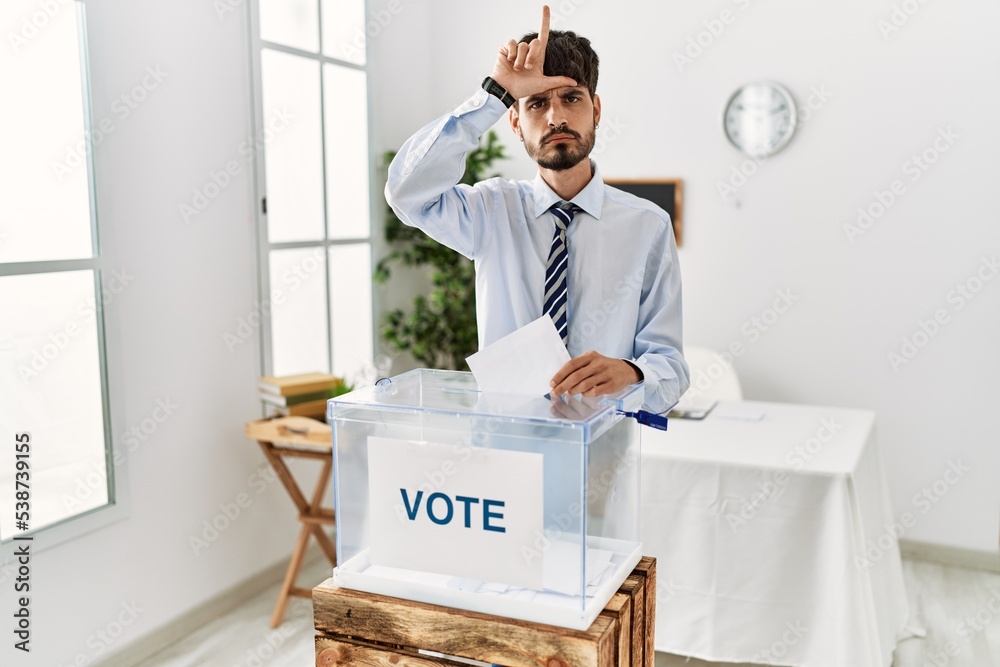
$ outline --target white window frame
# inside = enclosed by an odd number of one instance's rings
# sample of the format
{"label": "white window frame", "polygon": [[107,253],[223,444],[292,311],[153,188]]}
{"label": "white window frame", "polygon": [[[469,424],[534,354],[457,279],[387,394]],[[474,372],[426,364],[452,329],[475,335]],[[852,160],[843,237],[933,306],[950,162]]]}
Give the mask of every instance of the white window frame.
{"label": "white window frame", "polygon": [[[249,0],[248,5],[248,43],[250,48],[252,113],[254,137],[253,192],[257,239],[258,304],[270,303],[270,252],[280,250],[322,248],[324,253],[328,366],[324,371],[333,373],[333,315],[330,302],[331,292],[329,249],[335,246],[367,243],[372,269],[375,265],[377,238],[381,231],[376,184],[373,132],[373,103],[370,66],[370,50],[367,38],[365,45],[365,65],[323,55],[323,9],[321,0],[316,0],[319,37],[317,54],[285,45],[260,39],[259,0]],[[264,133],[263,91],[261,69],[261,52],[265,48],[319,62],[319,79],[323,198],[323,238],[319,240],[271,243],[269,239],[266,206],[267,190],[265,172],[266,146],[263,141]],[[330,202],[328,198],[326,173],[327,169],[325,98],[323,64],[332,64],[364,72],[366,76],[366,100],[369,189],[369,234],[365,237],[330,239],[328,226]],[[262,313],[260,332],[261,344],[260,375],[273,375],[273,340],[270,316]],[[373,354],[378,355],[380,314],[377,291],[372,283],[371,294],[372,319],[371,328]],[[364,2],[364,16],[368,17],[369,3]]]}
{"label": "white window frame", "polygon": [[[94,279],[95,318],[102,405],[102,420],[104,432],[106,477],[108,500],[104,505],[69,516],[56,522],[19,534],[23,536],[41,537],[32,541],[31,551],[39,552],[52,548],[127,518],[131,515],[129,490],[126,466],[119,470],[115,469],[114,433],[118,432],[118,420],[113,418],[111,402],[102,276],[111,269],[109,262],[102,254],[101,231],[97,207],[97,185],[92,141],[93,126],[89,47],[87,36],[86,3],[82,0],[73,0],[81,6],[77,28],[81,54],[81,80],[84,122],[89,134],[86,138],[86,163],[88,182],[92,251],[91,258],[0,263],[0,277],[9,276],[84,270],[93,271]],[[18,543],[10,537],[0,542],[0,583],[8,579],[13,558]],[[12,464],[13,460],[10,450],[5,450],[3,465]],[[12,508],[0,508],[9,515],[1,519],[5,524],[12,519]]]}

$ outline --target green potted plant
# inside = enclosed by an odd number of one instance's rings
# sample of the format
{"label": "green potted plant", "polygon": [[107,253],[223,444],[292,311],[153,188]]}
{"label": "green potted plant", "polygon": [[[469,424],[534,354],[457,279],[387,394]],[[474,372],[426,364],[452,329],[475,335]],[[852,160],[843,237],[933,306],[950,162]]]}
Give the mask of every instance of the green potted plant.
{"label": "green potted plant", "polygon": [[[473,262],[435,241],[420,230],[406,225],[386,206],[385,240],[392,251],[378,262],[374,275],[375,282],[384,285],[391,279],[391,265],[398,263],[407,267],[429,267],[432,287],[429,293],[415,297],[410,312],[397,309],[385,314],[380,331],[383,340],[393,352],[407,351],[417,360],[428,367],[455,370],[468,370],[464,359],[478,350],[475,304],[475,276]],[[487,174],[495,160],[506,157],[495,132],[490,130],[476,149],[469,153],[461,182],[470,185],[499,174]],[[396,154],[393,150],[384,155],[386,166]]]}

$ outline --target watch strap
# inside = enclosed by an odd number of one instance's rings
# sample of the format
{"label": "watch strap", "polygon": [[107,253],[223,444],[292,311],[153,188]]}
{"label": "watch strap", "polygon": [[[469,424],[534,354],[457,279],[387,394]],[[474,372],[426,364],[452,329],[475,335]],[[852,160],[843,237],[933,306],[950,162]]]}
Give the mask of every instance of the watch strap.
{"label": "watch strap", "polygon": [[504,87],[499,84],[491,77],[487,76],[482,83],[482,88],[502,101],[508,109],[510,108],[516,100]]}

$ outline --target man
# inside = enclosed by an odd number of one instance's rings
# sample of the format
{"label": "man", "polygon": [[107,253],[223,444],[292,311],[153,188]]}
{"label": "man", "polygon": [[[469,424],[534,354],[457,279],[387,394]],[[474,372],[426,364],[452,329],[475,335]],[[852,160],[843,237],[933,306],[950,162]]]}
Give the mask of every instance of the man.
{"label": "man", "polygon": [[[643,382],[647,410],[662,411],[676,403],[689,385],[689,372],[682,355],[681,286],[675,242],[668,214],[652,203],[605,185],[595,163],[589,159],[601,113],[601,100],[596,94],[599,61],[588,40],[572,32],[549,31],[550,12],[545,6],[540,32],[502,45],[491,75],[475,95],[451,114],[426,126],[404,144],[390,166],[385,195],[399,219],[475,261],[480,347],[488,344],[549,313],[573,358],[551,379],[552,396],[572,395],[597,396],[616,392],[631,384]],[[470,187],[459,183],[467,153],[477,146],[480,138],[506,111],[511,128],[540,169],[534,181],[487,180]]]}

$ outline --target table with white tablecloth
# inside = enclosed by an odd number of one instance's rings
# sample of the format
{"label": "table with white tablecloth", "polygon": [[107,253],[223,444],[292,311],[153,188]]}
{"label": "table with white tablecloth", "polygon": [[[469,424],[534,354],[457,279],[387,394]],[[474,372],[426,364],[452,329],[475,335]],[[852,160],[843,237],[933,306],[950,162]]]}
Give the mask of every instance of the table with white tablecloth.
{"label": "table with white tablecloth", "polygon": [[667,433],[644,428],[642,447],[642,553],[655,557],[659,568],[655,639],[657,650],[719,662],[753,662],[810,667],[889,667],[897,638],[907,621],[908,610],[895,525],[875,436],[874,413],[868,411],[763,402],[723,401],[703,420],[671,419]]}

